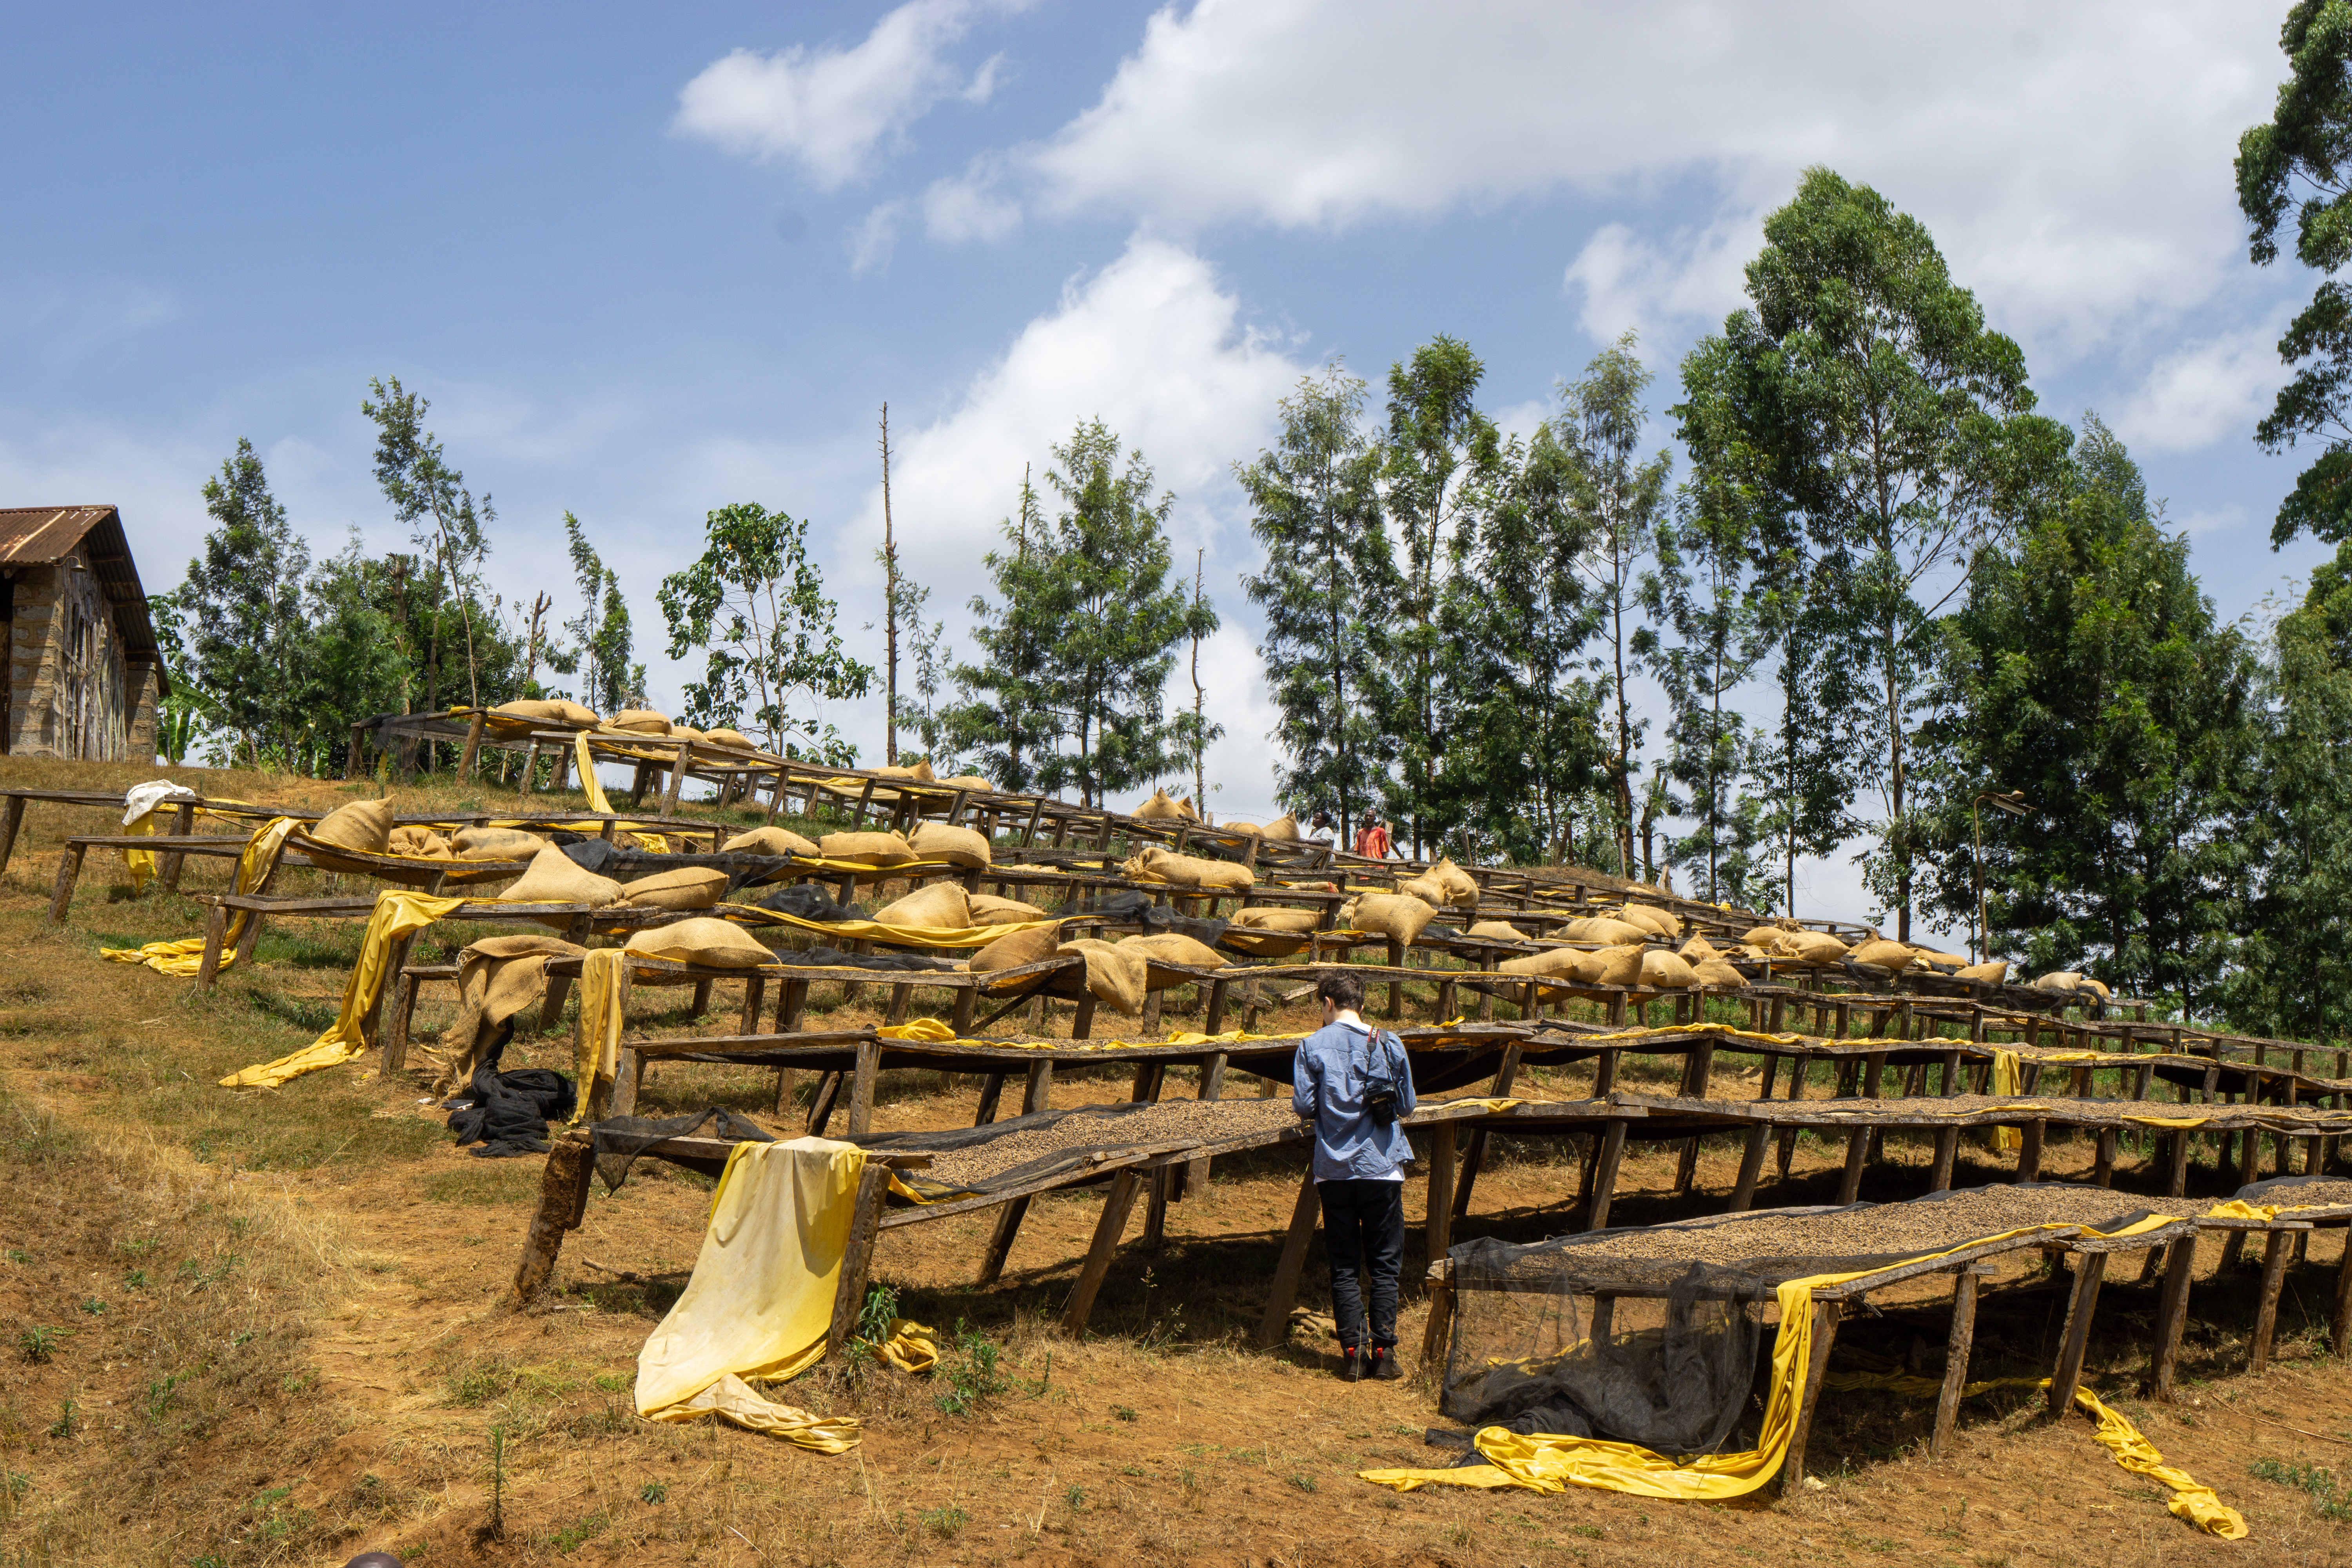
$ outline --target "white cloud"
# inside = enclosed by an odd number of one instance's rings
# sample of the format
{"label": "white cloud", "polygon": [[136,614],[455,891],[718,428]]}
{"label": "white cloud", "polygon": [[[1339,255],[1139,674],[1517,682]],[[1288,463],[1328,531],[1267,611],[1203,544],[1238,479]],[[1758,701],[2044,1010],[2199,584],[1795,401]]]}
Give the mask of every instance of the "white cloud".
{"label": "white cloud", "polygon": [[797,45],[771,55],[740,48],[706,68],[682,89],[673,130],[709,140],[732,152],[799,163],[822,189],[835,189],[865,174],[877,146],[902,138],[909,126],[947,97],[983,103],[996,88],[1002,56],[990,58],[968,80],[944,52],[968,31],[978,7],[971,0],[911,0],[887,14],[864,41],[849,48]]}
{"label": "white cloud", "polygon": [[[1050,137],[1005,154],[1006,184],[1037,212],[1123,214],[1170,233],[1230,221],[1329,231],[1571,190],[1611,198],[1662,198],[1696,182],[1734,221],[1704,227],[1696,262],[1664,272],[1626,236],[1580,259],[1591,313],[1711,309],[1751,232],[1747,216],[1785,199],[1801,170],[1818,162],[1874,184],[1930,225],[1956,269],[2041,356],[2070,358],[2111,339],[2147,310],[2180,310],[2207,298],[2242,253],[2230,163],[2240,130],[2265,115],[2281,63],[2272,13],[2217,0],[1919,8],[1822,0],[1802,5],[1462,3],[1440,11],[1406,0],[1202,0],[1160,10],[1096,102]],[[985,161],[966,184],[994,180]]]}
{"label": "white cloud", "polygon": [[1701,229],[1683,229],[1663,244],[1642,237],[1622,223],[1610,223],[1596,233],[1564,270],[1563,289],[1580,300],[1579,324],[1596,342],[1612,342],[1629,327],[1639,332],[1644,360],[1656,366],[1673,341],[1673,326],[1688,321],[1715,322],[1744,301],[1744,267],[1761,244],[1761,212],[1723,216]]}
{"label": "white cloud", "polygon": [[875,207],[852,233],[850,242],[850,261],[852,274],[862,274],[875,268],[887,265],[895,248],[897,235],[897,221],[903,204],[894,201]]}
{"label": "white cloud", "polygon": [[2286,374],[2275,349],[2282,323],[2274,321],[2191,343],[2156,361],[2141,385],[2117,412],[2115,426],[2137,451],[2187,453],[2225,439],[2245,440],[2266,410]]}
{"label": "white cloud", "polygon": [[927,229],[934,238],[951,243],[972,239],[991,241],[1003,238],[1020,225],[1020,205],[1003,196],[989,177],[975,174],[960,178],[937,181],[926,191],[923,201]]}

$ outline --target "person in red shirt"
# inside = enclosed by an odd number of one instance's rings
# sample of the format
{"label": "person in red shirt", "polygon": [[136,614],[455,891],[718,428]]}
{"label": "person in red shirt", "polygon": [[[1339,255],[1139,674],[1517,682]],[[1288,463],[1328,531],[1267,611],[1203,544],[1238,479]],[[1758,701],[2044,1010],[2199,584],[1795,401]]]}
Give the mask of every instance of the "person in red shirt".
{"label": "person in red shirt", "polygon": [[1388,858],[1391,851],[1391,840],[1387,829],[1375,814],[1367,812],[1356,840],[1354,853],[1360,857],[1377,860]]}

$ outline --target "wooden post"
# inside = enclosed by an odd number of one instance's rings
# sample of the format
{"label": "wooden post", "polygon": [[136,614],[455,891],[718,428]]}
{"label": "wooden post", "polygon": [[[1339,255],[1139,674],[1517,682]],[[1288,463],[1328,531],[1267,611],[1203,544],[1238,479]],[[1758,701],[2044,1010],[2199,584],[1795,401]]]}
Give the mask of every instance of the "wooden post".
{"label": "wooden post", "polygon": [[1426,1253],[1431,1262],[1450,1253],[1453,1206],[1452,1196],[1455,1165],[1456,1127],[1451,1121],[1437,1123],[1431,1131],[1431,1150],[1425,1226]]}
{"label": "wooden post", "polygon": [[787,979],[782,982],[774,1020],[774,1032],[781,1034],[798,1032],[801,1028],[811,983],[807,980]]}
{"label": "wooden post", "polygon": [[86,845],[69,842],[61,855],[47,915],[49,924],[63,924],[86,852]]}
{"label": "wooden post", "polygon": [[845,1075],[835,1071],[828,1071],[822,1074],[813,1091],[805,1129],[811,1136],[823,1136],[839,1095]]}
{"label": "wooden post", "polygon": [[[163,857],[160,867],[162,885],[166,892],[177,892],[186,857],[182,851],[170,851]],[[182,802],[173,809],[172,832],[173,836],[184,837],[193,833],[194,807],[193,802]],[[5,868],[5,853],[0,851],[0,868]]]}
{"label": "wooden post", "polygon": [[[1486,1128],[1471,1130],[1454,1188],[1452,1213],[1458,1218],[1467,1215],[1473,1186],[1481,1168],[1488,1137]],[[1510,1094],[1524,1048],[1515,1042],[1503,1049],[1489,1093],[1498,1098]]]}
{"label": "wooden post", "polygon": [[1073,1017],[1071,1037],[1073,1040],[1089,1039],[1097,1000],[1090,991],[1077,1000]]}
{"label": "wooden post", "polygon": [[2352,1358],[2352,1228],[2344,1232],[2344,1244],[2335,1288],[2330,1317],[2330,1351],[2339,1360]]}
{"label": "wooden post", "polygon": [[1012,1247],[1030,1205],[1031,1198],[1026,1194],[1010,1200],[1000,1207],[976,1281],[980,1288],[991,1287],[1000,1279]]}
{"label": "wooden post", "polygon": [[2171,1400],[2180,1343],[2185,1324],[2197,1238],[2194,1231],[2168,1244],[2164,1278],[2154,1327],[2150,1373],[2146,1390],[2149,1397],[2160,1401]]}
{"label": "wooden post", "polygon": [[[1219,1102],[1228,1061],[1227,1053],[1218,1052],[1210,1056],[1202,1067],[1197,1100],[1203,1102]],[[1206,1190],[1211,1170],[1211,1158],[1202,1155],[1181,1169],[1181,1177],[1172,1194],[1180,1200]]]}
{"label": "wooden post", "polygon": [[1856,1203],[1872,1133],[1867,1130],[1858,1129],[1848,1133],[1847,1145],[1836,1202],[1840,1205]]}
{"label": "wooden post", "polygon": [[591,1144],[567,1137],[557,1140],[543,1166],[539,1203],[527,1231],[525,1246],[510,1287],[500,1306],[507,1311],[520,1310],[530,1306],[544,1290],[551,1276],[565,1232],[577,1227],[583,1216],[593,1167]]}
{"label": "wooden post", "polygon": [[1955,1167],[1959,1129],[1956,1127],[1946,1127],[1938,1130],[1936,1136],[1935,1154],[1931,1174],[1931,1192],[1949,1191]]}
{"label": "wooden post", "polygon": [[1001,1071],[985,1074],[973,1123],[975,1127],[990,1125],[995,1121],[1000,1108],[1003,1090],[1008,1075]]}
{"label": "wooden post", "polygon": [[2036,1119],[2025,1122],[2023,1130],[2014,1181],[2019,1184],[2038,1181],[2046,1128],[2045,1120]]}
{"label": "wooden post", "polygon": [[691,741],[679,743],[677,759],[671,769],[661,813],[665,819],[675,817],[685,780],[693,762],[694,744]]}
{"label": "wooden post", "polygon": [[467,734],[461,754],[457,773],[457,778],[461,785],[472,777],[484,733],[488,710],[477,709],[470,719]]}
{"label": "wooden post", "polygon": [[1151,1170],[1149,1179],[1146,1218],[1142,1244],[1147,1249],[1157,1250],[1164,1246],[1165,1223],[1172,1180],[1181,1168],[1171,1165],[1160,1165]]}
{"label": "wooden post", "polygon": [[740,1016],[738,1032],[746,1035],[757,1033],[764,1001],[766,980],[764,976],[755,973],[746,978],[743,1002]]}
{"label": "wooden post", "polygon": [[2278,1305],[2284,1277],[2290,1232],[2283,1226],[2272,1226],[2267,1230],[2262,1271],[2259,1301],[2251,1350],[2251,1371],[2258,1374],[2266,1370],[2275,1331]]}
{"label": "wooden post", "polygon": [[856,1048],[856,1060],[851,1093],[849,1134],[854,1138],[869,1133],[881,1046],[879,1039],[866,1039],[859,1042]]}
{"label": "wooden post", "polygon": [[1264,1349],[1276,1349],[1287,1341],[1289,1315],[1296,1301],[1300,1276],[1319,1212],[1319,1196],[1310,1164],[1302,1180],[1276,1268],[1272,1279],[1267,1305],[1257,1333],[1257,1344]]}
{"label": "wooden post", "polygon": [[216,985],[225,945],[229,910],[217,899],[211,902],[207,912],[204,949],[196,981],[199,993],[210,993]]}
{"label": "wooden post", "polygon": [[1804,1466],[1811,1428],[1816,1415],[1830,1354],[1840,1319],[1840,1303],[1832,1300],[1813,1302],[1810,1353],[1796,1415],[1781,1471],[1782,1494],[1800,1489],[1804,1478]]}
{"label": "wooden post", "polygon": [[848,1240],[841,1261],[835,1297],[826,1343],[827,1358],[838,1356],[855,1331],[864,1301],[889,1179],[888,1167],[870,1160],[861,1169]]}
{"label": "wooden post", "polygon": [[1956,1271],[1951,1321],[1943,1383],[1939,1394],[1929,1452],[1932,1460],[1946,1458],[1954,1430],[1971,1352],[1979,1280],[1977,1268],[1969,1265]]}
{"label": "wooden post", "polygon": [[2076,1268],[2066,1321],[2048,1396],[2048,1411],[2054,1416],[2063,1418],[2073,1406],[2081,1378],[2090,1326],[2109,1253],[2102,1251],[2076,1253]]}
{"label": "wooden post", "polygon": [[[1681,1098],[1705,1100],[1710,1088],[1714,1040],[1703,1038],[1687,1048],[1680,1092]],[[1701,1139],[1696,1134],[1685,1141],[1680,1153],[1675,1191],[1677,1195],[1685,1195],[1692,1190]]]}
{"label": "wooden post", "polygon": [[1128,1220],[1140,1181],[1134,1166],[1120,1169],[1114,1176],[1101,1211],[1085,1262],[1070,1294],[1061,1324],[1066,1333],[1082,1335]]}
{"label": "wooden post", "polygon": [[403,968],[395,984],[390,1022],[383,1037],[383,1069],[387,1074],[404,1069],[419,985],[415,977]]}
{"label": "wooden post", "polygon": [[1606,1228],[1625,1142],[1626,1124],[1622,1119],[1612,1119],[1602,1133],[1594,1171],[1593,1186],[1585,1229],[1593,1232]]}
{"label": "wooden post", "polygon": [[26,798],[20,795],[11,795],[5,797],[5,807],[0,807],[0,872],[5,870],[20,829],[26,804]]}

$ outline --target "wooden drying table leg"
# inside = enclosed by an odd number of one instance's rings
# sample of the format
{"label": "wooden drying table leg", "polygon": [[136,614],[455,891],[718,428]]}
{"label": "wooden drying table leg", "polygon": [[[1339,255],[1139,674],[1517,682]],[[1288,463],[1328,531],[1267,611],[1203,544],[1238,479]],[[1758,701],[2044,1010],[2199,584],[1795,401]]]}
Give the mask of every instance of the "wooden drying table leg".
{"label": "wooden drying table leg", "polygon": [[1931,1174],[1931,1192],[1949,1191],[1955,1168],[1959,1130],[1957,1126],[1939,1129],[1937,1133],[1934,1161]]}
{"label": "wooden drying table leg", "polygon": [[1836,1203],[1843,1205],[1856,1202],[1872,1134],[1869,1130],[1856,1130],[1849,1133]]}
{"label": "wooden drying table leg", "polygon": [[2110,1128],[2097,1131],[2093,1181],[2095,1185],[2104,1188],[2113,1187],[2118,1134],[2116,1130]]}
{"label": "wooden drying table leg", "polygon": [[1000,1278],[1031,1202],[1030,1196],[1023,1195],[1011,1200],[1000,1207],[976,1281],[980,1288],[992,1286]]}
{"label": "wooden drying table leg", "polygon": [[68,844],[61,855],[47,915],[49,924],[63,923],[80,871],[87,847],[79,844]]}
{"label": "wooden drying table leg", "polygon": [[1979,1276],[1974,1267],[1964,1267],[1956,1271],[1951,1321],[1944,1378],[1939,1394],[1929,1452],[1931,1459],[1942,1459],[1948,1451],[1969,1363],[1979,1282]]}
{"label": "wooden drying table leg", "polygon": [[2167,1195],[2176,1197],[2184,1195],[2191,1144],[2189,1133],[2185,1130],[2176,1130],[2166,1134],[2168,1145],[2168,1167]]}
{"label": "wooden drying table leg", "polygon": [[1727,1212],[1743,1213],[1752,1208],[1768,1141],[1768,1127],[1760,1121],[1748,1128],[1746,1135],[1741,1163]]}
{"label": "wooden drying table leg", "polygon": [[822,1075],[813,1093],[805,1131],[814,1136],[822,1136],[839,1096],[844,1075],[835,1071],[828,1071]]}
{"label": "wooden drying table leg", "polygon": [[1027,1069],[1023,1114],[1030,1114],[1050,1109],[1050,1100],[1054,1077],[1054,1062],[1049,1058],[1032,1063]]}
{"label": "wooden drying table leg", "polygon": [[1274,1349],[1286,1342],[1290,1312],[1296,1302],[1301,1273],[1319,1211],[1318,1194],[1310,1165],[1303,1178],[1271,1285],[1267,1305],[1258,1331],[1257,1342],[1261,1349]]}
{"label": "wooden drying table leg", "polygon": [[[1210,1157],[1202,1156],[1179,1168],[1171,1196],[1180,1200],[1206,1190],[1212,1165]],[[1228,1059],[1226,1053],[1219,1052],[1212,1055],[1202,1067],[1197,1099],[1203,1103],[1220,1101]]]}
{"label": "wooden drying table leg", "polygon": [[1076,1041],[1090,1038],[1097,1004],[1097,999],[1090,991],[1076,1002],[1072,1025],[1071,1038]]}
{"label": "wooden drying table leg", "polygon": [[0,872],[5,870],[19,832],[26,803],[22,795],[11,795],[5,798],[5,807],[0,807]]}
{"label": "wooden drying table leg", "polygon": [[404,970],[399,974],[394,987],[390,1024],[383,1037],[383,1070],[389,1073],[402,1070],[404,1067],[418,985],[416,978]]}
{"label": "wooden drying table leg", "polygon": [[1223,977],[1211,981],[1202,1032],[1213,1036],[1223,1032],[1230,982]]}
{"label": "wooden drying table leg", "polygon": [[2344,1246],[2336,1282],[2330,1317],[2330,1350],[2338,1360],[2352,1358],[2352,1227],[2342,1230]]}
{"label": "wooden drying table leg", "polygon": [[713,982],[708,977],[696,982],[693,990],[688,1016],[698,1019],[708,1015]]}
{"label": "wooden drying table leg", "polygon": [[[1479,1128],[1471,1130],[1454,1186],[1452,1212],[1457,1219],[1467,1215],[1474,1184],[1481,1169],[1488,1138],[1487,1129]],[[1488,1092],[1496,1098],[1507,1096],[1512,1089],[1523,1049],[1517,1043],[1505,1047]]]}
{"label": "wooden drying table leg", "polygon": [[1432,1130],[1425,1224],[1426,1256],[1432,1263],[1450,1253],[1453,1208],[1452,1196],[1455,1165],[1456,1127],[1451,1121],[1438,1123]]}
{"label": "wooden drying table leg", "polygon": [[950,1027],[959,1039],[966,1037],[971,1034],[979,994],[976,985],[967,984],[955,988],[950,1024]]}
{"label": "wooden drying table leg", "polygon": [[[168,892],[177,892],[186,858],[184,852],[171,851],[163,856],[160,869],[163,889]],[[193,832],[194,808],[193,804],[183,804],[174,808],[172,830],[173,836],[187,836]],[[5,850],[0,850],[0,868],[5,868]]]}
{"label": "wooden drying table leg", "polygon": [[765,977],[755,973],[746,978],[744,994],[738,1032],[746,1035],[757,1033],[761,1015],[763,1005],[766,983]]}
{"label": "wooden drying table leg", "polygon": [[2063,1332],[2048,1396],[2048,1409],[2053,1416],[2063,1417],[2073,1406],[2080,1384],[2091,1322],[2109,1254],[2102,1250],[2077,1254],[2075,1274]]}
{"label": "wooden drying table leg", "polygon": [[500,1306],[509,1312],[529,1307],[543,1292],[552,1273],[565,1232],[577,1227],[584,1213],[593,1165],[591,1144],[564,1138],[555,1143],[543,1166],[539,1203],[527,1230],[525,1246],[509,1290]]}
{"label": "wooden drying table leg", "polygon": [[1143,1062],[1138,1064],[1131,1089],[1130,1103],[1150,1104],[1158,1102],[1164,1081],[1165,1070],[1164,1064],[1154,1062]]}
{"label": "wooden drying table leg", "polygon": [[850,1106],[849,1133],[854,1138],[869,1133],[877,1076],[880,1044],[879,1040],[865,1040],[858,1043]]}
{"label": "wooden drying table leg", "polygon": [[781,1034],[799,1032],[804,1016],[810,981],[789,979],[782,983],[774,1019],[774,1032]]}
{"label": "wooden drying table leg", "polygon": [[1817,1414],[1827,1367],[1841,1313],[1841,1303],[1832,1300],[1813,1302],[1810,1352],[1801,1398],[1781,1471],[1781,1487],[1784,1495],[1801,1487],[1811,1429]]}
{"label": "wooden drying table leg", "polygon": [[2038,1181],[2047,1122],[2039,1118],[2027,1122],[2023,1128],[2016,1173],[2013,1179],[2018,1184]]}
{"label": "wooden drying table leg", "polygon": [[1001,1072],[992,1072],[984,1076],[980,1100],[972,1125],[976,1127],[992,1124],[996,1119],[1007,1074]]}
{"label": "wooden drying table leg", "polygon": [[1147,1249],[1157,1250],[1164,1247],[1164,1230],[1171,1183],[1180,1168],[1171,1165],[1154,1167],[1150,1175],[1146,1217],[1142,1244]]}
{"label": "wooden drying table leg", "polygon": [[886,1015],[886,1024],[891,1026],[903,1025],[910,1009],[913,988],[912,984],[900,984],[892,985],[890,1001]]}
{"label": "wooden drying table leg", "polygon": [[1596,1161],[1592,1191],[1585,1230],[1598,1230],[1606,1228],[1625,1142],[1626,1124],[1622,1120],[1612,1120],[1601,1136],[1599,1154]]}
{"label": "wooden drying table leg", "polygon": [[2146,1390],[2147,1396],[2163,1402],[2171,1400],[2193,1272],[2196,1238],[2194,1232],[2168,1245],[2162,1289],[2152,1333],[2151,1369]]}
{"label": "wooden drying table leg", "polygon": [[780,1116],[790,1110],[796,1087],[796,1070],[789,1067],[781,1067],[776,1069],[776,1088],[773,1112]]}
{"label": "wooden drying table leg", "polygon": [[1098,1219],[1085,1263],[1071,1292],[1061,1323],[1066,1332],[1082,1336],[1099,1289],[1105,1280],[1141,1182],[1132,1166],[1120,1169],[1114,1176]]}
{"label": "wooden drying table leg", "polygon": [[2275,1333],[2277,1312],[2289,1250],[2290,1232],[2273,1227],[2266,1235],[2258,1309],[2251,1349],[2250,1370],[2257,1374],[2266,1370]]}
{"label": "wooden drying table leg", "polygon": [[861,1169],[848,1240],[842,1258],[826,1346],[827,1358],[838,1356],[856,1330],[863,1307],[889,1180],[888,1167],[870,1161]]}

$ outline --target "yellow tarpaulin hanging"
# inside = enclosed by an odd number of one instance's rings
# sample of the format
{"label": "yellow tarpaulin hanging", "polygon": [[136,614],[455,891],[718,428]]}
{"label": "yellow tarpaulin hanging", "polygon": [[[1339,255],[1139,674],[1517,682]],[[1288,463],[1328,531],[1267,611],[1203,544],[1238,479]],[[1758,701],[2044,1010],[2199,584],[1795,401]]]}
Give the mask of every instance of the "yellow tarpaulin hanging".
{"label": "yellow tarpaulin hanging", "polygon": [[[288,836],[299,823],[295,817],[276,816],[255,832],[240,855],[234,886],[236,895],[248,895],[265,884],[275,868]],[[135,949],[101,948],[101,956],[113,961],[143,964],[169,976],[193,977],[201,971],[205,942],[201,937],[148,943]],[[247,910],[233,910],[223,939],[219,967],[223,972],[231,966],[248,916]]]}
{"label": "yellow tarpaulin hanging", "polygon": [[624,1024],[622,989],[625,950],[605,948],[590,950],[584,956],[580,982],[580,1023],[575,1059],[576,1107],[570,1125],[579,1125],[588,1117],[592,1100],[600,1084],[612,1084],[617,1073],[617,1048]]}
{"label": "yellow tarpaulin hanging", "polygon": [[467,901],[460,898],[440,898],[408,890],[388,890],[379,894],[345,990],[337,1022],[310,1046],[274,1061],[250,1066],[220,1080],[222,1087],[278,1087],[299,1075],[351,1060],[368,1047],[362,1024],[383,987],[394,940],[425,927]]}
{"label": "yellow tarpaulin hanging", "polygon": [[[711,1205],[706,1236],[687,1289],[643,1346],[638,1361],[635,1406],[641,1417],[676,1423],[709,1414],[823,1453],[841,1453],[860,1441],[860,1425],[852,1417],[824,1417],[761,1397],[746,1380],[781,1381],[798,1375],[823,1357],[866,1153],[853,1145],[814,1137],[738,1145],[731,1151]],[[877,1353],[894,1364],[926,1363],[936,1355],[919,1326],[910,1325]]]}
{"label": "yellow tarpaulin hanging", "polygon": [[[126,848],[121,851],[127,874],[130,878],[134,894],[142,894],[157,873],[156,856],[152,850]],[[125,836],[152,837],[154,830],[154,815],[152,807],[123,827]]]}
{"label": "yellow tarpaulin hanging", "polygon": [[[589,744],[589,732],[584,731],[575,735],[574,747],[575,765],[590,810],[598,815],[611,815],[613,811],[596,773]],[[667,850],[667,839],[659,836],[635,832],[628,825],[615,823],[615,831],[629,831],[640,848],[659,852]]]}
{"label": "yellow tarpaulin hanging", "polygon": [[[1990,1095],[2006,1097],[2022,1094],[2020,1056],[2016,1051],[1995,1047],[1988,1088]],[[1996,1152],[2015,1152],[2022,1149],[2022,1135],[2017,1129],[2000,1128],[1993,1131],[1991,1145]]]}

